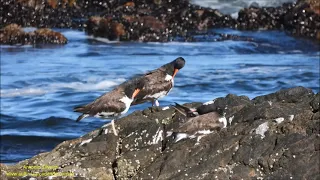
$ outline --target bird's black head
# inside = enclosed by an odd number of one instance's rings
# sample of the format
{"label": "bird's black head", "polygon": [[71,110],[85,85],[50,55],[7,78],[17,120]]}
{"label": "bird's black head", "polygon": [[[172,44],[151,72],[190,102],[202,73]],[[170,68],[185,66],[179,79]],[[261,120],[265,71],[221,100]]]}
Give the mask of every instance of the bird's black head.
{"label": "bird's black head", "polygon": [[173,64],[174,68],[174,69],[178,69],[179,70],[183,68],[185,64],[185,62],[184,58],[180,57],[178,57],[178,58],[171,62]]}
{"label": "bird's black head", "polygon": [[163,66],[164,69],[165,67],[166,72],[173,77],[174,77],[179,70],[183,68],[185,64],[185,60],[181,57],[178,57],[178,58],[171,62]]}

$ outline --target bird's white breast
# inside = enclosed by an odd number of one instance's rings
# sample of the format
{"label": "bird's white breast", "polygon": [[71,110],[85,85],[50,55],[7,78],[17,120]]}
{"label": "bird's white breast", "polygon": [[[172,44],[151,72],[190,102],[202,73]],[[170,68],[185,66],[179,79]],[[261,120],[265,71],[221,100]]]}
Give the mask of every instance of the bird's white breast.
{"label": "bird's white breast", "polygon": [[165,80],[165,81],[169,81],[174,79],[173,78],[171,75],[167,74],[166,73]]}
{"label": "bird's white breast", "polygon": [[174,79],[171,75],[167,74],[166,73],[165,80],[166,81],[171,81],[172,83],[172,88],[174,85]]}

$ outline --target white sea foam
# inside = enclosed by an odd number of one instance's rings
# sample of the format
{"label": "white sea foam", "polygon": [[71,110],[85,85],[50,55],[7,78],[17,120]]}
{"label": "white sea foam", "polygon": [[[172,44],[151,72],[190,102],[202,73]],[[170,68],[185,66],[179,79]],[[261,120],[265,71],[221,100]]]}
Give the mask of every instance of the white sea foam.
{"label": "white sea foam", "polygon": [[63,35],[67,37],[67,39],[84,39],[86,38],[85,33],[86,32],[80,31],[75,31],[71,30],[69,31],[70,30],[62,32]]}
{"label": "white sea foam", "polygon": [[296,0],[232,0],[234,1],[226,0],[191,0],[191,4],[192,3],[205,7],[211,7],[211,8],[220,10],[222,13],[229,14],[236,13],[241,9],[245,7],[249,7],[252,3],[257,3],[260,7],[265,6],[270,7],[274,7],[279,6],[286,2],[293,2]]}
{"label": "white sea foam", "polygon": [[123,79],[119,79],[115,80],[106,80],[99,82],[94,82],[88,81],[84,83],[83,82],[79,82],[61,83],[54,83],[49,85],[50,90],[51,89],[55,89],[68,88],[73,89],[79,91],[83,91],[100,90],[104,90],[116,85],[117,85],[125,80]]}
{"label": "white sea foam", "polygon": [[[172,51],[172,47],[171,49],[170,46],[206,46],[206,44],[205,43],[189,42],[179,42],[173,41],[171,42],[162,43],[158,42],[147,42],[146,44],[162,45],[165,47],[167,47],[166,50],[171,51]],[[154,49],[154,47],[145,47],[143,48],[150,49]]]}
{"label": "white sea foam", "polygon": [[27,87],[18,89],[1,89],[0,93],[0,97],[8,97],[27,96],[34,96],[46,94],[55,92],[64,88],[68,88],[72,89],[76,91],[93,91],[100,90],[104,91],[110,89],[110,88],[119,84],[125,80],[125,79],[121,78],[120,79],[112,80],[106,80],[98,82],[86,81],[88,82],[79,82],[59,83],[55,83],[49,84],[45,86],[39,87]]}
{"label": "white sea foam", "polygon": [[16,129],[2,129],[0,134],[3,136],[4,135],[10,135],[27,136],[31,136],[48,137],[77,137],[80,135],[76,133],[66,132],[62,132],[56,133],[56,132],[38,131],[35,133],[36,132],[29,130],[31,131],[24,131],[26,132]]}
{"label": "white sea foam", "polygon": [[237,70],[233,71],[236,72],[238,72],[244,74],[253,74],[251,73],[260,74],[269,74],[276,73],[289,70],[291,69],[288,67],[246,67],[248,68],[244,68]]}
{"label": "white sea foam", "polygon": [[25,27],[23,28],[22,28],[24,32],[32,32],[38,29],[35,27]]}
{"label": "white sea foam", "polygon": [[100,42],[111,44],[116,43],[120,43],[120,41],[118,40],[112,41],[107,38],[97,37],[91,36],[87,36],[88,39],[93,39]]}
{"label": "white sea foam", "polygon": [[1,97],[9,97],[24,96],[41,95],[45,94],[46,92],[47,94],[46,90],[39,88],[24,88],[20,89],[1,89],[0,94]]}

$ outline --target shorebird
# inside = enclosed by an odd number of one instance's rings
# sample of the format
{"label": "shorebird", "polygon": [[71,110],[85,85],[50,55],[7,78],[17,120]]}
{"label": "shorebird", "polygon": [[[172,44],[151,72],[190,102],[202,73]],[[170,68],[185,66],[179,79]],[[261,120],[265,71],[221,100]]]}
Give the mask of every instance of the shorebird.
{"label": "shorebird", "polygon": [[143,79],[132,79],[134,80],[127,81],[121,84],[115,88],[111,91],[104,94],[92,102],[86,105],[75,107],[73,111],[83,113],[77,118],[76,123],[83,119],[90,116],[104,119],[115,118],[111,121],[113,132],[117,137],[117,132],[114,124],[114,120],[118,118],[124,114],[128,111],[133,100],[139,93],[143,89],[144,83]]}
{"label": "shorebird", "polygon": [[221,129],[226,127],[226,121],[225,117],[218,112],[211,112],[206,114],[190,118],[184,123],[179,126],[179,128],[173,130],[173,133],[175,133],[175,142],[177,142],[181,140],[181,139],[188,138],[202,137],[204,135],[212,133],[213,130]]}
{"label": "shorebird", "polygon": [[181,105],[177,103],[175,103],[175,106],[173,106],[176,110],[188,117],[193,117],[209,113],[215,111],[220,111],[220,109],[214,104],[214,100],[212,101],[211,101],[204,103],[196,108],[189,108],[185,106]]}
{"label": "shorebird", "polygon": [[[227,126],[227,122],[222,110],[220,109],[204,114],[192,117],[188,116],[185,112],[181,111],[180,109],[175,107],[175,109],[188,119],[187,120],[180,124],[178,128],[172,130],[175,135],[175,142],[182,140],[180,139],[189,138],[201,137],[204,135],[212,133],[213,130],[224,128]],[[183,105],[178,105],[181,106]]]}
{"label": "shorebird", "polygon": [[184,67],[185,63],[185,61],[181,56],[173,61],[164,65],[159,68],[147,73],[141,77],[140,78],[145,80],[145,85],[144,87],[136,97],[132,103],[132,105],[140,104],[145,102],[150,101],[152,102],[152,106],[157,105],[155,106],[159,106],[159,104],[158,99],[159,99],[167,95],[173,87],[174,85],[174,78],[179,70]]}

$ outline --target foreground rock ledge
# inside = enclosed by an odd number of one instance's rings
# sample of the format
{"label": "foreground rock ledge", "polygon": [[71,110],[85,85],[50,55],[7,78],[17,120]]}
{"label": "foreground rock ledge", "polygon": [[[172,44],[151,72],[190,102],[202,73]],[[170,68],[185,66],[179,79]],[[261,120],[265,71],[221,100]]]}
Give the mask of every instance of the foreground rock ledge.
{"label": "foreground rock ledge", "polygon": [[[119,137],[114,137],[110,126],[99,136],[99,128],[77,139],[62,142],[50,152],[40,154],[30,159],[22,161],[12,166],[1,165],[1,179],[18,179],[18,177],[9,177],[7,173],[18,172],[27,172],[26,167],[38,166],[57,167],[54,171],[42,168],[41,173],[50,172],[69,173],[74,176],[57,177],[57,179],[164,179],[274,179],[320,179],[319,161],[320,151],[319,135],[320,131],[319,109],[320,93],[314,94],[312,90],[300,87],[283,90],[267,95],[257,97],[251,100],[245,96],[238,96],[230,94],[222,98],[217,98],[214,102],[214,106],[225,109],[228,122],[228,127],[201,138],[197,143],[197,139],[186,139],[175,143],[169,136],[165,148],[162,152],[161,132],[164,123],[167,130],[178,125],[179,117],[172,108],[164,110],[157,108],[149,108],[142,111],[137,111],[117,121],[116,125],[119,129]],[[40,172],[34,169],[29,170],[30,174]],[[200,103],[186,104],[195,107]],[[48,177],[37,177],[37,179],[48,179]]]}

